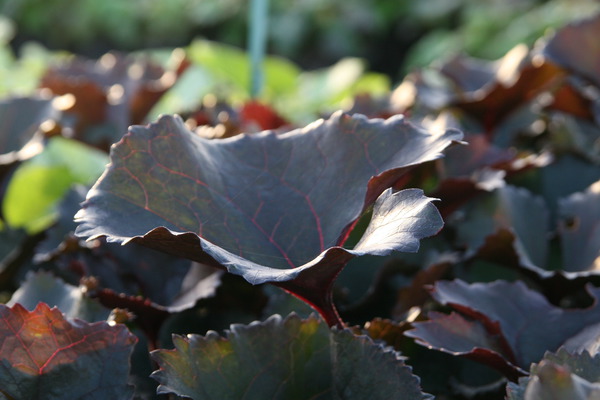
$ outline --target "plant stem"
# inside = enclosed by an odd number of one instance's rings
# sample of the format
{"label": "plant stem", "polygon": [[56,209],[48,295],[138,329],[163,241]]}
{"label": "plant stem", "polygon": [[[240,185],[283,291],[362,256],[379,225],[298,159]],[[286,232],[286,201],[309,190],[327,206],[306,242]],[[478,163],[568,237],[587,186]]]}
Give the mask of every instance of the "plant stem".
{"label": "plant stem", "polygon": [[250,94],[252,98],[258,97],[263,89],[264,81],[264,73],[263,64],[265,55],[268,21],[268,8],[269,0],[251,0],[250,3],[248,27],[249,25],[248,40],[248,45],[250,56]]}

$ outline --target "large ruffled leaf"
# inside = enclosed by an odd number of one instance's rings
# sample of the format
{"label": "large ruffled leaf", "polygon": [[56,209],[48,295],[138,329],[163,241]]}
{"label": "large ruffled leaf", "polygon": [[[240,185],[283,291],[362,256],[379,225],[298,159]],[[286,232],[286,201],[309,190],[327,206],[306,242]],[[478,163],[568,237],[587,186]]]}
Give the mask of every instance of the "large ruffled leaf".
{"label": "large ruffled leaf", "polygon": [[[556,351],[563,343],[586,327],[597,322],[600,317],[600,309],[597,303],[586,309],[562,309],[551,304],[539,293],[527,288],[522,282],[511,283],[503,281],[469,284],[458,280],[453,282],[443,281],[437,283],[433,291],[433,297],[442,304],[446,304],[461,312],[448,315],[437,313],[430,314],[430,321],[415,323],[414,329],[406,334],[417,339],[419,343],[456,355],[464,355],[487,363],[499,369],[512,378],[523,375],[530,363],[540,360],[546,351]],[[600,296],[598,289],[588,289],[595,300]]]}
{"label": "large ruffled leaf", "polygon": [[[280,135],[269,132],[217,141],[204,139],[189,132],[179,118],[166,116],[148,127],[132,127],[127,135],[112,149],[110,165],[91,191],[77,216],[79,224],[76,234],[93,238],[105,235],[112,241],[127,242],[132,241],[216,266],[221,266],[253,283],[275,282],[319,307],[330,301],[330,285],[343,266],[354,256],[368,254],[384,255],[394,251],[417,251],[419,239],[436,233],[443,226],[439,213],[420,190],[383,191],[395,182],[412,166],[441,157],[440,152],[463,135],[452,129],[440,134],[429,134],[397,116],[385,121],[337,113],[331,119]],[[357,218],[376,200],[372,221],[360,243],[352,250],[340,248]]]}
{"label": "large ruffled leaf", "polygon": [[137,340],[124,325],[112,326],[105,322],[88,323],[80,320],[67,321],[57,308],[50,309],[45,303],[40,303],[31,313],[17,303],[11,308],[0,304],[0,394],[9,399],[81,399],[85,398],[130,399],[133,394],[133,388],[127,384],[130,355]]}
{"label": "large ruffled leaf", "polygon": [[172,350],[158,350],[151,354],[161,368],[152,375],[160,384],[158,393],[172,393],[197,400],[208,399],[329,399],[333,398],[354,399],[399,399],[406,400],[431,398],[420,391],[419,380],[404,363],[402,357],[390,348],[375,344],[365,336],[356,336],[346,330],[330,330],[325,324],[314,318],[303,320],[293,315],[285,319],[275,315],[264,322],[247,325],[233,325],[223,338],[212,330],[205,336],[193,335],[172,337],[176,348]]}

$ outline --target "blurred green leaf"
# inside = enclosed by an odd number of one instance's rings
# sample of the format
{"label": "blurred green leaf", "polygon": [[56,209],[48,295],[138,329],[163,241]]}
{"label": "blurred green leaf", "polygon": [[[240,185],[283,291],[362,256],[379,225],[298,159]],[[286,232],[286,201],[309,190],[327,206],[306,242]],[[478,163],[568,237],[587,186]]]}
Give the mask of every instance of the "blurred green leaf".
{"label": "blurred green leaf", "polygon": [[17,228],[23,228],[31,233],[38,232],[50,226],[57,216],[55,208],[57,204],[67,192],[71,185],[76,183],[91,184],[99,177],[108,161],[108,156],[99,151],[78,142],[60,137],[51,139],[43,152],[20,165],[9,182],[2,206],[6,221],[11,226]]}
{"label": "blurred green leaf", "polygon": [[[190,59],[201,67],[209,71],[214,77],[231,86],[230,90],[232,99],[245,100],[249,98],[250,78],[250,64],[248,55],[242,50],[234,47],[203,40],[196,40],[189,47],[188,51]],[[298,77],[301,70],[291,62],[279,57],[270,56],[265,58],[264,66],[265,70],[265,83],[263,95],[267,100],[296,90]]]}

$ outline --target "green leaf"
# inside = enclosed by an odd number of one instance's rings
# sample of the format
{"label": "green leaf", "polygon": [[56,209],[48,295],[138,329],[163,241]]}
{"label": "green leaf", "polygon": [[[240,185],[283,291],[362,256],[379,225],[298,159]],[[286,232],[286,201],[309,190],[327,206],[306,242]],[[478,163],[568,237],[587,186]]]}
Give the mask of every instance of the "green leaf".
{"label": "green leaf", "polygon": [[66,166],[40,166],[32,164],[24,164],[14,174],[9,184],[3,203],[3,212],[9,225],[14,228],[24,228],[30,233],[39,232],[51,225],[57,216],[54,210],[54,205],[68,189],[74,180]]}
{"label": "green leaf", "polygon": [[23,228],[30,233],[38,232],[46,228],[53,223],[57,216],[56,209],[57,204],[74,183],[90,184],[99,177],[108,161],[105,154],[73,140],[57,137],[51,139],[42,153],[21,164],[9,182],[2,206],[7,223],[11,226],[17,228]]}
{"label": "green leaf", "polygon": [[232,325],[223,338],[213,331],[204,336],[195,335],[173,336],[175,350],[157,350],[151,355],[161,368],[151,376],[161,383],[157,391],[162,394],[172,393],[197,400],[208,399],[323,399],[342,398],[347,400],[360,399],[399,399],[406,400],[431,398],[420,390],[418,378],[411,374],[411,369],[405,365],[401,356],[391,349],[375,344],[366,336],[356,336],[346,330],[330,330],[325,324],[314,317],[303,320],[293,314],[285,319],[276,315],[263,322],[246,325]]}
{"label": "green leaf", "polygon": [[[204,40],[197,40],[190,45],[188,52],[191,60],[211,73],[217,78],[233,86],[234,90],[233,98],[244,99],[249,98],[250,76],[250,64],[248,55],[240,49],[233,47]],[[281,58],[271,56],[265,58],[264,63],[265,85],[262,91],[266,99],[295,91],[298,84],[297,80],[300,73],[299,68],[289,61]]]}
{"label": "green leaf", "polygon": [[88,323],[80,320],[67,321],[57,308],[50,309],[45,303],[40,303],[31,313],[17,303],[11,308],[0,304],[0,393],[4,399],[53,400],[88,399],[132,399],[133,388],[127,384],[130,356],[137,338],[129,332],[124,325],[112,326],[105,322]]}

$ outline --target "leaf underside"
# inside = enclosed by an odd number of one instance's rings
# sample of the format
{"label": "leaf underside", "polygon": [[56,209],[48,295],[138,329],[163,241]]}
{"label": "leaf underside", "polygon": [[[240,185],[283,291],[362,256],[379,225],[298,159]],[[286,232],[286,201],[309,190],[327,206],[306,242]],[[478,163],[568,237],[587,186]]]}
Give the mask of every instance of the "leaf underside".
{"label": "leaf underside", "polygon": [[[433,296],[438,302],[451,306],[461,314],[444,315],[436,313],[432,314],[430,321],[415,323],[415,329],[406,333],[410,336],[416,338],[419,343],[451,354],[467,356],[487,363],[497,368],[513,379],[524,374],[530,363],[539,361],[546,351],[556,351],[560,346],[587,326],[597,321],[600,315],[600,310],[597,303],[586,309],[562,309],[551,304],[539,293],[527,288],[522,282],[511,283],[504,281],[470,284],[457,280],[437,282],[433,291]],[[588,288],[590,294],[595,300],[600,296],[598,289]]]}

